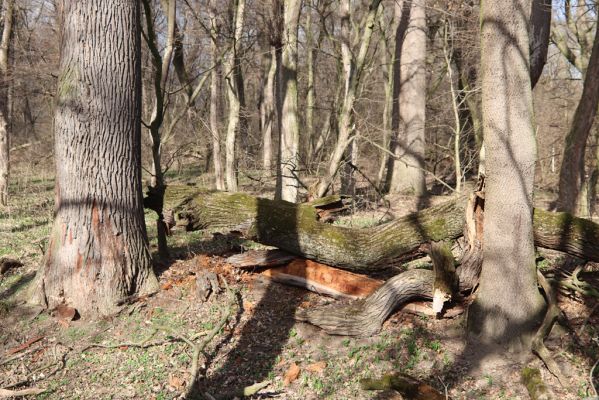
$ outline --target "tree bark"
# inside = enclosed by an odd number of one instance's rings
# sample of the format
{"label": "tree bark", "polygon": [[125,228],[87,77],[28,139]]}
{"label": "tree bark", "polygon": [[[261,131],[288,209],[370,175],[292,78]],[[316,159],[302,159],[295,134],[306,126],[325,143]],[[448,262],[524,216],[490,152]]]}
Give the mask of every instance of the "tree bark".
{"label": "tree bark", "polygon": [[425,135],[426,83],[426,44],[427,40],[426,11],[426,0],[405,0],[400,4],[396,4],[399,19],[402,26],[398,29],[398,33],[403,33],[403,37],[395,39],[400,42],[395,47],[401,46],[401,56],[395,55],[400,69],[399,77],[395,78],[395,84],[400,86],[397,101],[399,109],[396,118],[400,118],[394,132],[396,136],[395,158],[390,174],[390,183],[389,192],[394,193],[408,192],[420,196],[426,194],[424,151],[425,147]]}
{"label": "tree bark", "polygon": [[284,30],[283,34],[284,40],[282,55],[282,63],[280,71],[281,77],[283,99],[281,121],[278,164],[281,180],[278,179],[275,197],[293,203],[297,201],[299,185],[299,132],[297,78],[297,61],[298,29],[301,6],[301,0],[284,0]]}
{"label": "tree bark", "polygon": [[212,141],[212,150],[215,181],[215,186],[217,190],[226,190],[222,163],[220,126],[221,108],[221,99],[219,87],[219,83],[221,78],[220,57],[218,53],[218,28],[216,16],[216,6],[214,0],[209,3],[210,34],[211,38],[211,52],[213,63],[213,68],[211,72],[210,97],[210,128]]}
{"label": "tree bark", "polygon": [[[544,308],[544,301],[537,288],[533,230],[533,211],[532,200],[536,154],[536,145],[533,123],[531,82],[529,72],[529,44],[528,27],[530,19],[531,0],[512,0],[485,3],[481,12],[481,57],[483,128],[485,133],[486,161],[486,181],[483,256],[483,261],[478,294],[468,313],[468,328],[473,335],[483,341],[494,341],[514,346],[526,345],[542,315]],[[506,190],[510,190],[510,195],[506,197]]]}
{"label": "tree bark", "polygon": [[[174,48],[175,32],[176,0],[168,0],[162,1],[165,7],[164,11],[167,19],[167,31],[166,46],[162,56],[158,49],[156,33],[154,27],[154,18],[149,0],[142,0],[147,30],[147,43],[152,56],[153,76],[153,107],[149,127],[152,156],[152,174],[150,182],[150,189],[158,196],[163,198],[166,186],[163,173],[161,156],[162,142],[161,131],[164,120],[164,114],[165,102],[164,95]],[[163,212],[162,208],[158,207],[156,220],[158,251],[160,258],[166,259],[169,255]]]}
{"label": "tree bark", "polygon": [[[112,1],[102,0],[93,2],[63,2],[58,9],[61,20],[61,55],[55,113],[56,212],[47,252],[40,272],[35,299],[51,308],[64,303],[76,308],[82,314],[110,314],[117,310],[119,300],[134,294],[148,293],[158,289],[158,282],[152,270],[142,206],[141,175],[141,113],[140,13],[138,1],[122,1],[117,8]],[[81,42],[81,36],[90,39]]]}
{"label": "tree bark", "polygon": [[557,202],[557,210],[573,213],[578,212],[578,199],[584,180],[584,160],[587,139],[593,124],[599,102],[599,23],[596,23],[595,37],[591,54],[586,71],[582,95],[575,112],[570,130],[566,138],[564,151],[560,170],[559,191]]}
{"label": "tree bark", "polygon": [[4,24],[0,44],[0,139],[0,205],[8,205],[8,192],[10,163],[9,151],[10,145],[9,101],[9,50],[12,34],[12,30],[14,14],[14,0],[6,0],[3,12],[3,20]]}
{"label": "tree bark", "polygon": [[242,82],[240,74],[241,72],[239,54],[241,37],[243,29],[245,9],[245,0],[235,0],[236,7],[235,11],[234,30],[234,36],[231,50],[226,63],[226,82],[229,104],[228,123],[226,136],[225,153],[225,178],[228,191],[235,192],[238,190],[237,169],[237,161],[235,152],[237,132],[240,125],[240,116],[242,104],[242,93],[243,89],[240,85]]}
{"label": "tree bark", "polygon": [[530,60],[530,67],[531,87],[535,87],[542,73],[547,57],[550,33],[552,5],[551,0],[532,0],[532,6],[530,19],[531,23],[529,42]]}
{"label": "tree bark", "polygon": [[276,51],[274,46],[269,44],[269,51],[266,56],[269,60],[269,65],[262,94],[262,100],[260,106],[261,125],[262,137],[262,157],[263,169],[268,172],[272,169],[272,141],[273,129],[276,122],[275,97],[275,83],[278,70]]}

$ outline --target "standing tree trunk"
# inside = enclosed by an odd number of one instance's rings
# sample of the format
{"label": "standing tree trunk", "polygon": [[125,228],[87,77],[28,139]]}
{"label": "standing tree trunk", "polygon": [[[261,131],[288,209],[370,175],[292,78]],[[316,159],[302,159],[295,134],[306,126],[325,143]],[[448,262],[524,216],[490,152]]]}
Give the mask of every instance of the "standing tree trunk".
{"label": "standing tree trunk", "polygon": [[9,75],[9,47],[11,39],[14,13],[14,0],[6,0],[3,15],[3,20],[4,24],[0,46],[0,205],[7,205],[8,201],[8,191],[10,162],[9,154],[10,140],[9,105]]}
{"label": "standing tree trunk", "polygon": [[[163,56],[158,50],[157,39],[154,27],[154,18],[149,0],[142,0],[143,4],[147,30],[147,43],[152,56],[153,74],[153,107],[149,127],[152,155],[152,173],[149,190],[156,194],[159,201],[159,205],[163,203],[164,194],[166,186],[163,173],[161,156],[162,142],[161,131],[164,120],[165,95],[170,65],[174,49],[176,6],[176,0],[167,0],[163,2],[165,7],[164,11],[167,19],[167,32],[166,45]],[[160,258],[165,259],[169,256],[166,230],[162,207],[158,206],[156,222],[158,250]]]}
{"label": "standing tree trunk", "polygon": [[262,100],[260,104],[260,116],[262,136],[262,160],[264,170],[270,172],[272,165],[272,141],[273,129],[276,122],[275,99],[275,84],[278,67],[277,63],[276,48],[269,44],[269,51],[265,57],[269,59],[269,66],[264,85],[262,96]]}
{"label": "standing tree trunk", "polygon": [[[395,55],[392,53],[395,46],[395,38],[394,33],[389,40],[384,34],[381,34],[381,54],[382,72],[385,94],[382,122],[383,126],[383,141],[382,145],[384,149],[390,148],[391,128],[393,101],[393,79],[394,81],[393,67],[395,60]],[[376,181],[380,187],[384,185],[383,179],[385,175],[385,169],[388,163],[389,157],[389,153],[385,151],[382,154]],[[379,21],[379,25],[381,32],[385,32],[388,25],[382,12]],[[397,19],[393,18],[389,31],[395,32]],[[391,49],[391,54],[388,50]]]}
{"label": "standing tree trunk", "polygon": [[283,34],[284,42],[282,56],[281,81],[283,98],[279,147],[279,166],[281,178],[278,182],[275,198],[295,203],[298,195],[299,181],[298,177],[299,169],[299,124],[298,113],[297,68],[298,26],[301,7],[301,0],[284,0],[284,29]]}
{"label": "standing tree trunk", "polygon": [[[483,254],[483,262],[478,294],[468,313],[469,331],[484,341],[496,341],[512,345],[526,342],[542,315],[544,303],[537,286],[533,233],[533,216],[532,199],[536,154],[536,146],[533,123],[531,82],[529,72],[529,45],[528,30],[531,0],[508,0],[499,2],[485,2],[481,12],[481,61],[483,126],[487,151],[486,162],[486,183]],[[510,190],[510,196],[505,196],[506,190]]]}
{"label": "standing tree trunk", "polygon": [[235,154],[235,148],[237,133],[240,123],[242,89],[239,85],[241,81],[240,77],[241,69],[240,70],[239,47],[243,28],[245,9],[245,0],[235,0],[236,5],[234,25],[234,35],[232,47],[226,63],[226,82],[229,104],[228,123],[226,136],[225,153],[225,175],[227,190],[234,193],[238,190],[237,171],[237,162]]}
{"label": "standing tree trunk", "polygon": [[595,117],[599,103],[599,23],[597,23],[591,55],[587,66],[582,95],[575,112],[570,130],[565,141],[565,147],[560,171],[559,190],[557,205],[557,210],[577,213],[579,195],[584,181],[584,159],[587,139]]}
{"label": "standing tree trunk", "polygon": [[312,1],[308,0],[307,3],[306,26],[305,24],[306,35],[307,61],[306,59],[307,79],[305,133],[304,139],[306,156],[305,159],[309,169],[312,160],[314,145],[314,119],[315,99],[314,72],[316,59],[315,54],[315,45],[312,30]]}
{"label": "standing tree trunk", "polygon": [[223,171],[221,151],[220,128],[219,122],[221,114],[220,107],[221,100],[219,86],[221,76],[220,61],[220,57],[218,53],[218,28],[216,14],[216,8],[215,1],[211,1],[209,5],[210,34],[211,38],[211,52],[213,63],[213,68],[211,72],[210,99],[210,129],[212,138],[213,166],[214,164],[215,185],[217,190],[225,190],[225,183]]}
{"label": "standing tree trunk", "polygon": [[425,0],[405,0],[395,6],[401,8],[401,16],[399,20],[408,24],[403,38],[396,39],[401,42],[401,57],[396,57],[400,64],[400,78],[395,80],[395,84],[399,85],[398,105],[399,109],[399,123],[398,130],[394,133],[397,137],[394,151],[396,160],[390,173],[390,193],[410,192],[419,196],[426,194],[424,151],[425,151],[425,135],[426,83],[426,50],[427,34]]}
{"label": "standing tree trunk", "polygon": [[345,153],[348,147],[354,138],[352,135],[353,130],[352,125],[352,117],[354,104],[360,83],[362,74],[376,19],[377,13],[381,0],[372,0],[367,13],[359,49],[356,59],[353,63],[349,76],[349,84],[342,102],[341,109],[338,120],[338,127],[339,131],[337,143],[330,158],[328,168],[317,189],[316,196],[321,198],[327,192],[335,177],[340,166]]}
{"label": "standing tree trunk", "polygon": [[56,204],[55,218],[44,262],[39,275],[36,299],[51,308],[64,303],[76,308],[82,314],[109,314],[118,309],[118,302],[130,295],[148,293],[158,289],[158,282],[152,270],[142,206],[141,169],[141,63],[139,1],[120,1],[118,8],[112,1],[99,0],[92,2],[63,1],[59,9],[61,20],[61,55],[55,112]]}

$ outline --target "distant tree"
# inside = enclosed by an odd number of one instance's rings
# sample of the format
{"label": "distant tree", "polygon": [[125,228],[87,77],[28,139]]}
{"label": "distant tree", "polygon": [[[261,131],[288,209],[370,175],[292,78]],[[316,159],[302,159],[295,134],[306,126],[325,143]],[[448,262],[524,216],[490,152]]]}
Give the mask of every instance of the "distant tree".
{"label": "distant tree", "polygon": [[56,172],[55,218],[45,258],[40,272],[35,299],[51,308],[63,303],[73,306],[82,314],[109,314],[118,309],[118,302],[130,295],[148,293],[158,289],[158,282],[152,270],[142,206],[141,167],[141,66],[139,2],[135,0],[62,1],[58,7],[60,19],[61,55],[55,109],[55,138]]}
{"label": "distant tree", "polygon": [[280,169],[276,197],[291,202],[296,202],[298,194],[299,154],[299,132],[297,74],[298,56],[298,28],[301,5],[301,0],[284,0],[284,20],[282,62],[280,70],[280,77],[282,97],[281,114],[281,127],[279,145],[279,163],[278,168]]}
{"label": "distant tree", "polygon": [[2,12],[3,24],[2,36],[0,40],[0,205],[6,205],[8,202],[8,192],[10,161],[9,155],[10,139],[9,106],[8,86],[9,84],[9,49],[11,40],[14,14],[14,0],[7,0],[4,5]]}
{"label": "distant tree", "polygon": [[388,176],[389,182],[389,191],[392,193],[409,192],[419,196],[426,194],[425,172],[425,121],[427,78],[426,66],[427,44],[426,0],[404,0],[396,4],[396,18],[399,22],[397,29],[394,77],[395,93],[395,102],[392,115],[394,135],[392,143],[392,150],[395,156],[390,159]]}
{"label": "distant tree", "polygon": [[537,288],[535,257],[532,224],[533,201],[532,197],[536,157],[536,144],[533,123],[531,79],[529,72],[529,37],[528,30],[532,0],[486,1],[481,10],[481,61],[483,126],[486,151],[486,180],[483,258],[482,272],[477,296],[469,311],[468,324],[470,331],[484,340],[516,344],[530,336],[536,327],[544,308],[544,301]]}
{"label": "distant tree", "polygon": [[245,106],[244,85],[241,64],[241,41],[243,30],[246,4],[245,0],[233,0],[234,7],[232,25],[233,36],[231,43],[231,48],[228,55],[225,59],[225,82],[229,105],[228,119],[225,148],[225,178],[228,191],[235,192],[238,190],[238,182],[237,159],[235,150],[238,130],[246,123],[240,123],[241,115]]}

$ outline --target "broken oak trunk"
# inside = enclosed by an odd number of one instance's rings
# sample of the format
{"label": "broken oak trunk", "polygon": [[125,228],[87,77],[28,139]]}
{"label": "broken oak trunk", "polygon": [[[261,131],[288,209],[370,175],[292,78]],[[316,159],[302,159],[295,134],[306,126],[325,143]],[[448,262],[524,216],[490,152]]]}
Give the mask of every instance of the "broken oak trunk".
{"label": "broken oak trunk", "polygon": [[185,225],[187,230],[209,229],[213,230],[241,232],[245,237],[266,245],[275,246],[290,253],[330,265],[353,271],[365,271],[384,268],[402,256],[417,251],[421,244],[446,239],[454,239],[462,235],[465,201],[450,201],[378,226],[362,229],[337,226],[321,222],[318,217],[322,212],[320,206],[311,204],[296,204],[259,198],[239,193],[231,194],[219,192],[201,192],[188,198],[173,209],[180,224]]}
{"label": "broken oak trunk", "polygon": [[[419,251],[421,245],[428,242],[455,239],[463,234],[467,198],[463,196],[452,199],[442,204],[405,216],[378,226],[367,228],[349,228],[324,223],[319,218],[324,208],[341,199],[335,197],[324,204],[296,204],[259,198],[240,193],[208,192],[191,187],[167,187],[165,207],[172,207],[177,216],[179,225],[183,225],[189,230],[209,229],[215,231],[240,231],[245,237],[267,245],[275,246],[296,255],[348,270],[364,272],[383,268],[408,255]],[[599,261],[599,225],[588,220],[575,217],[567,213],[558,213],[534,209],[534,238],[537,246],[560,251],[591,261]],[[151,204],[147,197],[146,204]]]}

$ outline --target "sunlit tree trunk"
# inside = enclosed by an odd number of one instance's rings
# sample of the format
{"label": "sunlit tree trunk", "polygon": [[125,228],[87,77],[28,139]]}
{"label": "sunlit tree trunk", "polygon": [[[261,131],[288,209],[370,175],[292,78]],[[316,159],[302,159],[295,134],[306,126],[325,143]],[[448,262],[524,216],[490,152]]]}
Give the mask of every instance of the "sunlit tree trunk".
{"label": "sunlit tree trunk", "polygon": [[226,60],[226,74],[225,78],[229,103],[228,122],[226,135],[225,152],[225,178],[228,191],[235,192],[238,190],[237,172],[237,161],[235,152],[237,133],[239,129],[240,121],[242,88],[239,85],[241,81],[239,75],[241,72],[240,68],[239,49],[244,22],[245,6],[245,0],[235,0],[236,5],[235,10],[234,31],[234,35],[232,48]]}
{"label": "sunlit tree trunk", "polygon": [[396,160],[391,171],[389,192],[394,193],[407,192],[420,196],[426,194],[425,171],[425,135],[426,83],[426,51],[427,33],[425,0],[405,0],[395,5],[402,8],[398,11],[400,21],[408,22],[403,38],[396,38],[401,41],[401,57],[396,56],[400,64],[400,74],[399,79],[395,78],[395,84],[399,85],[398,103],[399,111],[399,120],[398,131],[394,132],[397,137],[394,151]]}
{"label": "sunlit tree trunk", "polygon": [[272,169],[272,138],[274,127],[276,123],[275,96],[275,85],[277,72],[278,71],[276,51],[275,46],[269,45],[269,51],[264,57],[268,59],[268,69],[264,83],[264,87],[262,93],[262,100],[260,104],[260,115],[262,138],[262,162],[264,170],[268,172]]}
{"label": "sunlit tree trunk", "polygon": [[221,77],[220,59],[218,44],[218,28],[216,16],[216,7],[214,0],[209,3],[209,13],[211,44],[211,54],[213,62],[213,68],[211,72],[210,95],[210,125],[212,148],[212,155],[215,179],[215,185],[217,190],[226,190],[222,163],[220,125],[221,110],[220,106],[221,102],[221,94],[219,89]]}
{"label": "sunlit tree trunk", "polygon": [[284,0],[284,20],[282,62],[280,73],[281,73],[282,106],[280,139],[279,144],[279,166],[281,178],[278,182],[276,198],[295,203],[297,199],[299,184],[299,130],[298,107],[297,76],[297,65],[298,29],[301,6],[301,0]]}
{"label": "sunlit tree trunk", "polygon": [[9,104],[9,48],[11,40],[14,12],[14,0],[6,0],[4,5],[3,14],[3,26],[2,37],[0,43],[0,205],[7,205],[8,201],[8,192],[10,163],[9,153],[10,141]]}
{"label": "sunlit tree trunk", "polygon": [[111,0],[92,1],[63,1],[58,8],[60,20],[61,54],[54,120],[56,169],[55,217],[45,257],[39,276],[36,299],[51,308],[63,303],[74,307],[82,314],[110,314],[117,310],[119,301],[133,294],[144,294],[158,290],[158,282],[152,270],[142,206],[141,167],[141,63],[139,1],[122,1],[117,8]]}
{"label": "sunlit tree trunk", "polygon": [[537,288],[535,257],[533,237],[533,190],[536,156],[536,145],[533,121],[531,80],[529,73],[529,41],[528,31],[531,0],[508,0],[499,2],[489,1],[483,5],[481,13],[481,59],[483,124],[486,153],[486,184],[484,226],[483,261],[480,283],[476,298],[468,312],[468,327],[471,333],[485,341],[496,341],[517,346],[526,343],[535,330],[544,308],[544,301]]}
{"label": "sunlit tree trunk", "polygon": [[369,6],[360,43],[360,48],[351,69],[349,85],[342,103],[338,121],[339,131],[337,143],[330,158],[327,170],[321,179],[316,194],[317,197],[321,197],[326,193],[333,181],[337,173],[347,149],[353,139],[352,134],[353,130],[352,123],[352,118],[353,108],[361,78],[376,19],[377,11],[382,0],[372,0]]}

